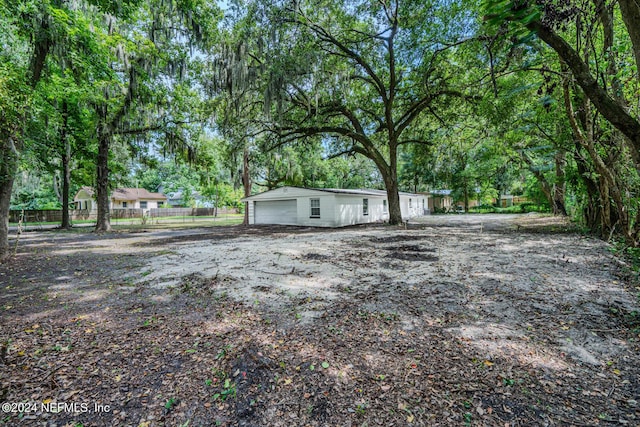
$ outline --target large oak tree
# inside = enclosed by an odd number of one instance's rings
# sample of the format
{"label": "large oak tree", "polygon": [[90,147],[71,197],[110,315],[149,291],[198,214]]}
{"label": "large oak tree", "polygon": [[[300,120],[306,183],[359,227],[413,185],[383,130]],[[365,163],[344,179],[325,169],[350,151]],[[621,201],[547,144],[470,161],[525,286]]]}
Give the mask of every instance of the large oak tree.
{"label": "large oak tree", "polygon": [[476,25],[471,13],[456,2],[428,2],[408,0],[386,1],[297,1],[269,9],[271,29],[265,43],[268,47],[269,67],[265,72],[265,104],[272,121],[267,125],[280,136],[277,145],[319,136],[324,139],[328,157],[350,154],[362,155],[374,162],[384,181],[389,203],[390,224],[399,224],[402,220],[398,192],[398,158],[401,147],[410,144],[429,144],[424,117],[429,116],[434,123],[439,121],[439,111],[467,96],[465,85],[472,77],[464,62],[462,51],[472,45]]}

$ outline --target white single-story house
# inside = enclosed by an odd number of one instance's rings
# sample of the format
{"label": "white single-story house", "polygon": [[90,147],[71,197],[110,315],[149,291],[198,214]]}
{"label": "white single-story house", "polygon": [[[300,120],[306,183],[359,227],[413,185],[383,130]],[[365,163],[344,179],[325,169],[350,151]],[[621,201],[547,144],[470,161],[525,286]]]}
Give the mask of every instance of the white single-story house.
{"label": "white single-story house", "polygon": [[[150,192],[143,188],[118,188],[113,190],[110,199],[110,209],[141,209],[145,210],[162,207],[166,204],[167,198],[163,194]],[[94,197],[94,190],[90,187],[82,187],[76,194],[74,198],[75,208],[81,210],[89,210],[87,211],[97,210],[97,204]]]}
{"label": "white single-story house", "polygon": [[[329,227],[338,227],[351,225],[386,221],[389,217],[387,196],[386,191],[380,190],[358,189],[314,189],[286,186],[247,197],[241,200],[248,203],[249,224],[272,224]],[[399,196],[403,220],[428,213],[427,196],[401,192]]]}

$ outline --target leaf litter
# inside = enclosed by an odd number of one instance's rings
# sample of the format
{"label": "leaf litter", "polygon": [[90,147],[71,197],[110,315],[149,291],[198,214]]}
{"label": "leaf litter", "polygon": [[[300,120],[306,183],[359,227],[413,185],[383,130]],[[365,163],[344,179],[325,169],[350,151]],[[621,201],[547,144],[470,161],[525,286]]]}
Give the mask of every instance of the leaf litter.
{"label": "leaf litter", "polygon": [[0,401],[5,402],[91,403],[109,407],[109,412],[40,411],[3,414],[2,423],[27,425],[142,426],[167,425],[277,426],[448,425],[510,426],[525,425],[637,425],[640,421],[640,323],[638,317],[638,283],[631,280],[622,260],[615,259],[604,242],[572,232],[571,227],[546,217],[433,216],[406,228],[375,226],[330,230],[288,227],[235,227],[96,236],[89,234],[29,233],[21,238],[21,251],[11,263],[0,266],[4,292],[0,296]]}

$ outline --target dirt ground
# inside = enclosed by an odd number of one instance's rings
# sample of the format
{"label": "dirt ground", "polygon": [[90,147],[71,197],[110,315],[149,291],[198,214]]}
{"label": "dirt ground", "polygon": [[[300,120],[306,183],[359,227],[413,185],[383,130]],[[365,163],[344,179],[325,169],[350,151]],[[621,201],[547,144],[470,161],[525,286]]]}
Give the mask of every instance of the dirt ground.
{"label": "dirt ground", "polygon": [[454,215],[425,217],[404,227],[373,225],[332,230],[289,227],[220,227],[96,235],[85,231],[25,233],[21,236],[15,258],[0,267],[0,424],[46,426],[551,426],[640,425],[640,288],[637,278],[605,242],[578,233],[566,220],[530,215]]}

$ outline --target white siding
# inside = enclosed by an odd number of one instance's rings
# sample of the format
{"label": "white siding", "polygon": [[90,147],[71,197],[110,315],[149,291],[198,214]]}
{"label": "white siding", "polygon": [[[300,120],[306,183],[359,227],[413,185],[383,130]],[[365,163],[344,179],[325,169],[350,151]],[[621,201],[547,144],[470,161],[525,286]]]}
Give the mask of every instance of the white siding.
{"label": "white siding", "polygon": [[[295,221],[290,221],[288,217],[285,222],[281,217],[284,215],[289,215],[289,213],[285,213],[286,209],[284,206],[280,206],[281,211],[270,220],[273,222],[266,222],[259,218],[256,222],[256,205],[260,210],[260,206],[266,206],[265,203],[277,206],[278,202],[284,200],[252,200],[248,202],[248,206],[249,224],[272,224],[295,225],[325,227],[335,227],[335,196],[330,193],[313,191],[311,194],[299,195],[294,200],[296,203]],[[310,205],[310,201],[313,197],[320,200],[320,218],[311,218]],[[283,195],[288,193],[280,193]]]}
{"label": "white siding", "polygon": [[74,202],[76,202],[76,209],[91,210],[95,210],[97,207],[92,197],[86,190],[82,189],[78,191],[78,192],[74,198]]}
{"label": "white siding", "polygon": [[401,212],[402,217],[403,221],[408,219],[410,217],[409,214],[410,213],[409,206],[409,202],[410,196],[400,195],[399,197]]}
{"label": "white siding", "polygon": [[254,219],[255,201],[248,201],[247,203],[246,201],[245,209],[247,209],[248,215],[248,221],[250,225],[256,224],[255,223]]}
{"label": "white siding", "polygon": [[[334,208],[335,202],[335,195],[327,192],[294,187],[282,187],[267,192],[251,196],[248,203],[249,215],[249,224],[256,224],[255,219],[255,213],[256,203],[267,201],[286,200],[296,199],[297,203],[296,225],[308,226],[331,227],[335,226]],[[320,218],[310,218],[310,199],[315,198],[320,199]],[[283,224],[283,222],[270,222],[273,224]]]}
{"label": "white siding", "polygon": [[[332,194],[324,192],[314,192],[322,195],[315,194],[298,197],[298,224],[305,226],[332,227],[336,226],[335,221],[335,201],[336,197]],[[311,218],[310,203],[311,198],[320,200],[320,218]]]}
{"label": "white siding", "polygon": [[147,207],[146,209],[158,208],[158,200],[148,200],[142,199],[136,201],[136,208],[141,208],[141,202],[147,202]]}
{"label": "white siding", "polygon": [[424,202],[424,209],[428,209],[428,205],[427,203],[426,196],[422,195],[418,195],[400,194],[400,203],[402,216],[403,220],[406,220],[418,216],[424,215],[423,204]]}
{"label": "white siding", "polygon": [[369,198],[369,216],[370,222],[375,222],[388,221],[389,217],[388,208],[388,201],[386,207],[386,212],[383,202],[388,199],[385,197],[380,197],[378,198]]}
{"label": "white siding", "polygon": [[[113,209],[119,209],[123,208],[130,209],[139,208],[138,204],[137,206],[135,200],[120,200],[114,201],[112,198],[110,208]],[[126,207],[125,208],[124,203],[127,203]]]}
{"label": "white siding", "polygon": [[[337,195],[335,209],[335,226],[344,226],[365,223],[378,222],[388,219],[388,214],[383,214],[383,201],[385,197],[370,195]],[[363,215],[363,199],[368,199],[368,215]]]}
{"label": "white siding", "polygon": [[[140,200],[111,200],[111,209],[120,209],[126,207],[122,205],[125,203],[127,204],[126,209],[145,209],[146,210],[154,208],[158,208],[158,200],[149,200],[142,199]],[[147,208],[142,208],[141,203],[147,202]]]}
{"label": "white siding", "polygon": [[362,214],[362,198],[351,196],[338,196],[335,205],[335,226],[346,226],[364,222]]}

